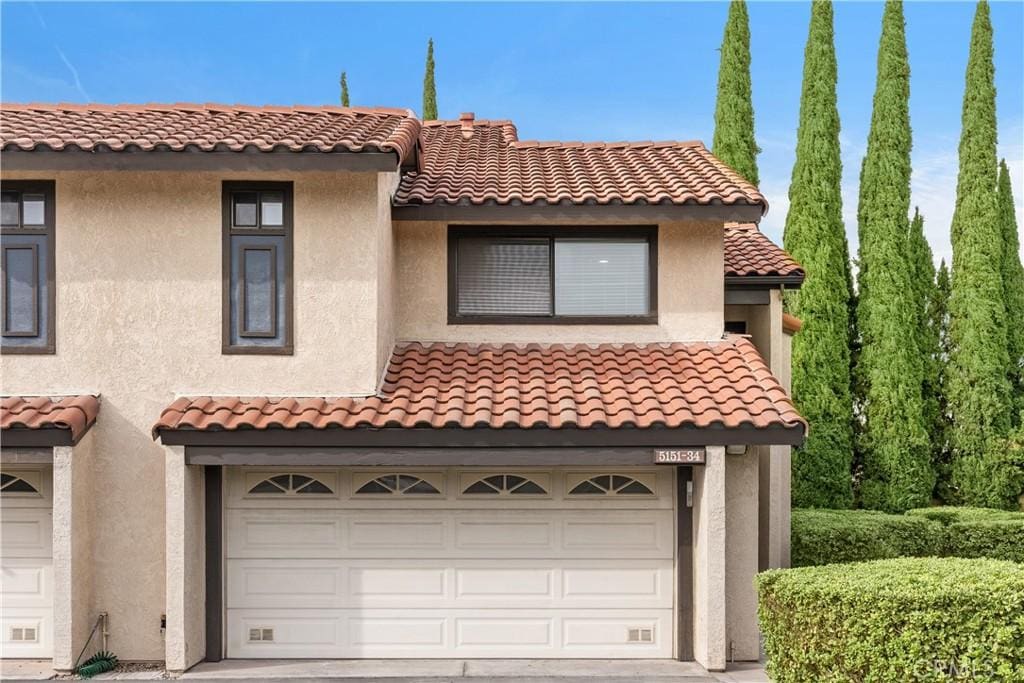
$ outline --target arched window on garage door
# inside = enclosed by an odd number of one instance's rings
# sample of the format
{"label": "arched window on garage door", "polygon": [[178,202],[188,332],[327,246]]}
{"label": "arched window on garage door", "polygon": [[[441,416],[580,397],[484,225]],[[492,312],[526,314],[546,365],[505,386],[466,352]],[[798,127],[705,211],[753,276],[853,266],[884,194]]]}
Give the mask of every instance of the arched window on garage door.
{"label": "arched window on garage door", "polygon": [[645,495],[649,496],[654,495],[652,490],[645,484],[631,477],[623,475],[612,474],[594,476],[584,480],[575,485],[570,491],[570,495]]}
{"label": "arched window on garage door", "polygon": [[7,473],[0,473],[0,495],[9,494],[39,494],[38,489],[32,484],[23,478]]}
{"label": "arched window on garage door", "polygon": [[327,485],[315,478],[301,474],[282,474],[265,479],[249,489],[248,494],[281,494],[285,495],[322,494],[330,494],[334,493]]}
{"label": "arched window on garage door", "polygon": [[508,474],[501,474],[484,477],[469,485],[463,490],[463,494],[506,495],[546,495],[547,491],[539,484],[532,480],[518,475]]}
{"label": "arched window on garage door", "polygon": [[356,494],[412,495],[437,495],[441,493],[435,485],[417,476],[406,474],[388,474],[377,477],[366,482],[356,490]]}

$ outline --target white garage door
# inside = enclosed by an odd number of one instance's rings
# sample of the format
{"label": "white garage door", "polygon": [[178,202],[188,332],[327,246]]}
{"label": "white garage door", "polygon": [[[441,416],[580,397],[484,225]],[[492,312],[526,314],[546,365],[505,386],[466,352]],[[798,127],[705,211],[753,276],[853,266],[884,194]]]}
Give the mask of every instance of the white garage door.
{"label": "white garage door", "polygon": [[50,467],[4,467],[0,472],[0,634],[3,658],[52,658],[53,628],[52,513],[52,471]]}
{"label": "white garage door", "polygon": [[638,471],[517,470],[511,471],[338,469],[268,470],[234,468],[228,471],[225,507],[227,656],[247,658],[513,658],[667,658],[673,655],[674,553],[673,471],[664,468]]}

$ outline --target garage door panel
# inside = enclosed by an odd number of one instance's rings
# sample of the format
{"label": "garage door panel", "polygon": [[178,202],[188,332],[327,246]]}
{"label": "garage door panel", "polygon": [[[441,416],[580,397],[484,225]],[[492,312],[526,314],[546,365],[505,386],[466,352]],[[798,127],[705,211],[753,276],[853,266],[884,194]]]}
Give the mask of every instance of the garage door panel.
{"label": "garage door panel", "polygon": [[368,601],[407,602],[411,600],[445,601],[448,596],[448,571],[445,567],[398,568],[383,566],[350,567],[349,574],[349,581],[351,603],[364,604]]}
{"label": "garage door panel", "polygon": [[543,600],[554,604],[556,596],[555,587],[557,569],[549,567],[510,566],[503,564],[494,566],[464,567],[456,569],[456,594],[459,602],[486,602],[498,605],[519,604],[525,600]]}
{"label": "garage door panel", "polygon": [[40,607],[52,605],[53,593],[53,569],[51,560],[3,557],[3,564],[0,568],[0,603],[6,611],[6,607]]}
{"label": "garage door panel", "polygon": [[262,557],[307,558],[338,556],[342,537],[342,519],[336,511],[291,510],[245,510],[230,510],[226,516],[227,537],[226,550],[228,557]]}
{"label": "garage door panel", "polygon": [[43,608],[19,607],[4,604],[0,620],[0,650],[5,658],[49,658],[52,652],[52,607]]}
{"label": "garage door panel", "polygon": [[518,618],[510,617],[483,616],[455,619],[456,647],[471,649],[500,647],[513,653],[517,650],[543,648],[552,652],[557,645],[554,641],[555,623],[555,616]]}
{"label": "garage door panel", "polygon": [[449,535],[446,528],[451,523],[445,518],[430,514],[417,515],[404,512],[383,516],[379,513],[370,513],[363,511],[352,514],[349,523],[348,550],[357,555],[361,551],[378,552],[382,549],[408,556],[411,549],[444,552],[448,546],[447,540]]}
{"label": "garage door panel", "polygon": [[292,560],[236,560],[227,563],[227,582],[226,607],[231,608],[245,606],[272,607],[309,607],[342,606],[339,597],[344,594],[344,569],[335,562],[321,560],[296,562]]}
{"label": "garage door panel", "polygon": [[228,612],[228,652],[232,657],[264,658],[342,657],[345,651],[341,621],[336,613],[326,610],[233,610]]}
{"label": "garage door panel", "polygon": [[670,626],[671,613],[645,615],[634,612],[618,615],[606,612],[598,615],[590,614],[567,616],[562,623],[563,634],[562,643],[566,650],[578,656],[592,656],[606,648],[612,651],[624,648],[634,657],[670,656],[671,649]]}
{"label": "garage door panel", "polygon": [[49,509],[17,508],[8,508],[5,504],[0,517],[0,548],[3,558],[31,558],[50,557],[52,553],[52,513]]}
{"label": "garage door panel", "polygon": [[478,554],[483,550],[497,553],[518,555],[527,552],[535,552],[539,550],[556,551],[555,523],[549,518],[537,518],[531,519],[526,515],[502,515],[491,512],[473,516],[474,521],[460,521],[456,523],[456,550],[468,553]]}
{"label": "garage door panel", "polygon": [[[492,610],[328,609],[304,610],[267,610],[247,609],[228,612],[229,650],[233,657],[256,658],[392,658],[515,657],[642,658],[671,656],[671,610],[603,610],[598,617],[592,610],[516,610],[510,613]],[[250,631],[272,634],[272,640],[251,642],[247,638]],[[650,642],[630,642],[631,634],[645,629]]]}

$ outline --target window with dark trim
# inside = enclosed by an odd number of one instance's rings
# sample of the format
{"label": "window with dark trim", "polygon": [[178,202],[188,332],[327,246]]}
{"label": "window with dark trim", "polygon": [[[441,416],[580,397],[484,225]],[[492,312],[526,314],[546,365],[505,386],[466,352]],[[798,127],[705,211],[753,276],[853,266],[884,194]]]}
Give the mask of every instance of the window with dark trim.
{"label": "window with dark trim", "polygon": [[746,321],[739,320],[737,321],[725,321],[724,330],[726,333],[735,334],[747,334],[747,325]]}
{"label": "window with dark trim", "polygon": [[293,306],[292,265],[293,217],[293,187],[291,182],[247,182],[225,181],[223,185],[223,352],[251,354],[292,354],[293,348],[292,312]]}
{"label": "window with dark trim", "polygon": [[3,353],[55,354],[55,181],[3,181],[0,185],[0,251],[0,292]]}
{"label": "window with dark trim", "polygon": [[567,226],[563,227],[450,227],[448,250],[448,324],[474,323],[650,324],[657,322],[657,227],[597,227]]}

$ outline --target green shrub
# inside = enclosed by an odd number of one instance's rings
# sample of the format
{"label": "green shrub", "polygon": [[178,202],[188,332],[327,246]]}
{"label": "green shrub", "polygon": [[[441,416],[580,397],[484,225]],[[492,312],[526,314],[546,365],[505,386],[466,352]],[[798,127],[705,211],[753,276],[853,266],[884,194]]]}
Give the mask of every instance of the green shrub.
{"label": "green shrub", "polygon": [[984,557],[1024,563],[1024,520],[1011,520],[997,519],[955,523],[946,527],[945,554],[951,556],[970,558]]}
{"label": "green shrub", "polygon": [[944,524],[943,555],[968,558],[985,557],[1024,563],[1024,513],[985,508],[946,506],[909,510],[906,515],[935,521]]}
{"label": "green shrub", "polygon": [[947,525],[960,522],[1003,520],[1019,520],[1024,522],[1024,513],[986,508],[949,506],[932,507],[913,509],[906,512],[907,515],[929,519]]}
{"label": "green shrub", "polygon": [[759,613],[768,660],[767,671],[772,680],[783,683],[834,682],[891,683],[897,681],[1024,681],[1024,565],[985,559],[937,558],[905,558],[899,559],[771,571],[758,575]]}
{"label": "green shrub", "polygon": [[944,535],[941,525],[924,518],[859,510],[794,509],[792,513],[791,564],[796,567],[907,556],[942,555]]}

